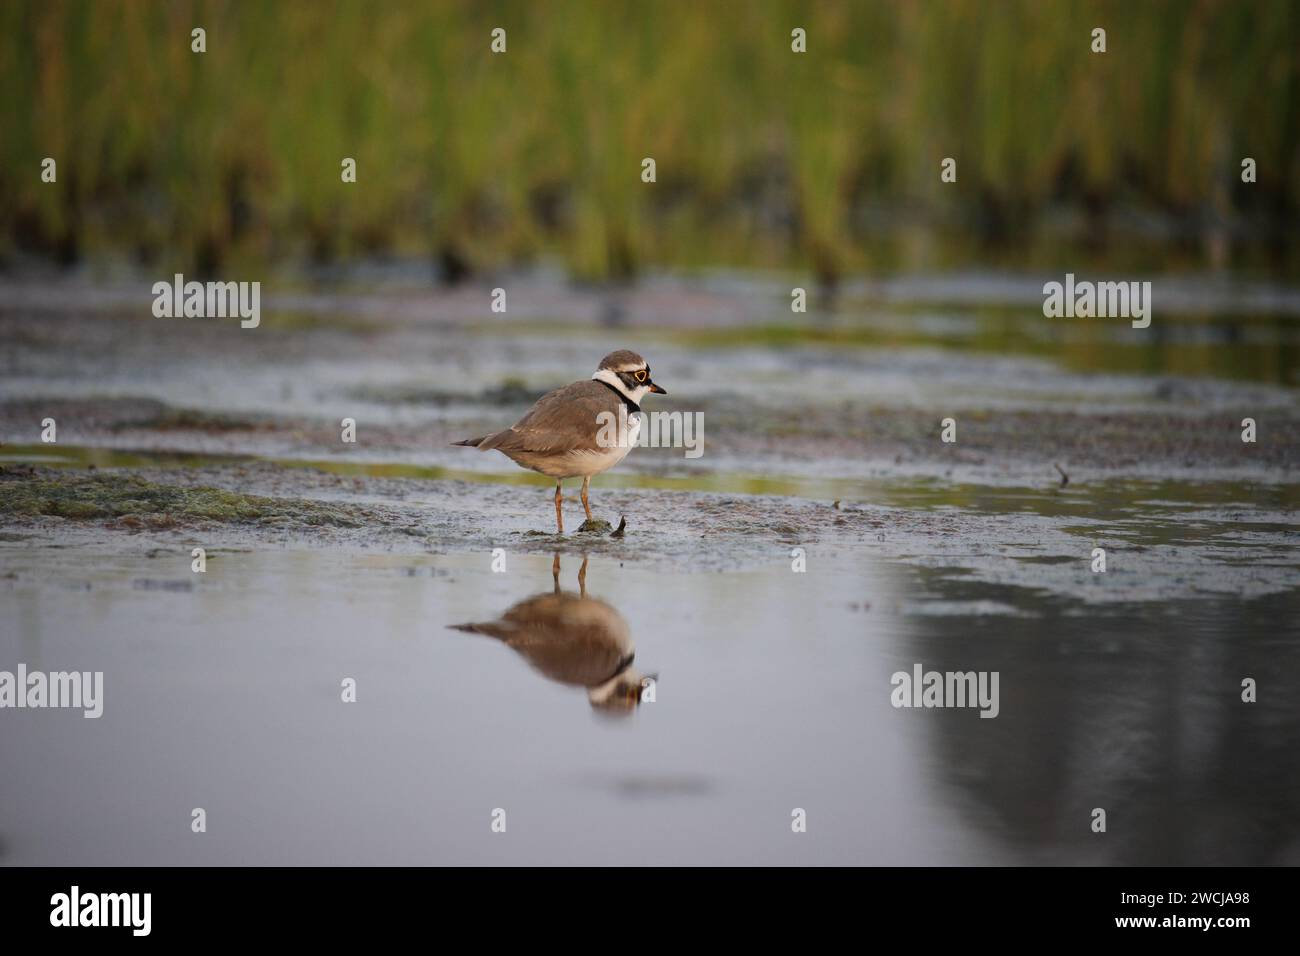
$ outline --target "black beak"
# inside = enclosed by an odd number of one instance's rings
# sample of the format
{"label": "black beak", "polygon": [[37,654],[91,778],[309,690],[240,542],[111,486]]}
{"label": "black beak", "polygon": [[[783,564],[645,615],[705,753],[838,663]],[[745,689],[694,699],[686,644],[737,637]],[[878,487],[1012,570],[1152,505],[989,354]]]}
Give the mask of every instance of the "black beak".
{"label": "black beak", "polygon": [[668,394],[666,390],[653,382],[652,380],[647,383],[651,393]]}

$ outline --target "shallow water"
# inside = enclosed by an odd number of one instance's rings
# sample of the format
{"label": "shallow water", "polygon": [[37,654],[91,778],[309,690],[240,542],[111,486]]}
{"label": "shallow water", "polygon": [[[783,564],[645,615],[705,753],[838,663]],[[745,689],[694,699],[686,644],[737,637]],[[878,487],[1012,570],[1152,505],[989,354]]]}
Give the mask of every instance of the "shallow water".
{"label": "shallow water", "polygon": [[[629,625],[640,671],[657,675],[655,699],[618,718],[593,710],[583,689],[549,680],[496,638],[450,630],[452,624],[494,620],[518,601],[553,589],[551,557],[509,554],[505,573],[492,572],[490,555],[425,556],[286,551],[216,552],[204,576],[190,573],[187,554],[95,553],[6,543],[0,552],[7,593],[2,659],[48,670],[75,668],[105,671],[105,715],[96,721],[66,710],[5,713],[4,863],[725,863],[1300,862],[1296,812],[1297,631],[1293,600],[1282,597],[1096,609],[1018,588],[957,581],[922,570],[859,558],[798,575],[784,565],[716,575],[652,572],[595,555],[584,576],[590,598],[607,602]],[[970,709],[893,709],[889,675],[919,662],[927,669],[1000,671],[1000,715],[986,720]],[[565,550],[559,575],[563,589],[576,592],[580,555]],[[1256,676],[1262,700],[1251,706],[1237,700],[1240,676]],[[1112,814],[1108,834],[1088,831],[1093,806]],[[208,833],[189,832],[191,808],[207,810]],[[357,702],[340,701],[342,678],[357,679]],[[793,809],[807,811],[808,833],[791,833]],[[496,807],[507,812],[506,834],[489,829]]]}
{"label": "shallow water", "polygon": [[[1300,863],[1300,555],[1296,526],[1296,326],[1293,296],[1221,296],[1211,308],[1135,334],[1124,325],[1046,323],[1024,288],[924,304],[914,288],[846,289],[841,312],[790,322],[785,291],[712,279],[614,295],[512,284],[512,315],[485,323],[481,290],[412,298],[268,300],[264,329],[148,320],[125,294],[93,318],[85,296],[56,309],[1,288],[0,466],[51,466],[56,476],[123,474],[280,499],[373,507],[374,523],[335,528],[240,520],[174,525],[11,515],[0,535],[0,668],[104,670],[105,717],[28,709],[1,714],[0,863],[1019,863]],[[554,537],[549,481],[447,441],[515,417],[540,390],[581,376],[606,345],[641,348],[680,407],[705,410],[708,454],[692,462],[678,449],[639,449],[592,489],[597,515],[629,521],[625,539]],[[490,630],[528,598],[550,593],[556,552],[564,590],[576,591],[584,552],[591,602],[565,603],[607,630],[626,621],[639,674],[656,674],[655,699],[618,718],[592,708],[588,687],[551,680],[499,638],[449,629],[472,622]],[[891,675],[923,670],[999,672],[999,712],[891,707]],[[597,642],[572,661],[569,646],[550,647],[549,672],[603,672],[621,645]],[[39,445],[37,424],[55,401],[60,441]],[[941,445],[935,425],[947,413],[961,420],[960,442]],[[1245,414],[1260,419],[1260,443],[1245,447],[1236,433]],[[357,446],[339,445],[339,417],[360,421]],[[208,546],[208,572],[191,574],[189,547]],[[190,833],[191,808],[208,811],[208,833]],[[1089,830],[1094,807],[1110,814],[1105,835]],[[1258,681],[1258,703],[1240,701],[1244,677]],[[344,677],[357,679],[357,703],[339,700]],[[493,809],[507,810],[507,834],[491,833]],[[791,833],[793,809],[807,811],[808,833]],[[807,573],[792,572],[792,549],[803,548]],[[493,548],[505,550],[506,571],[492,572]]]}

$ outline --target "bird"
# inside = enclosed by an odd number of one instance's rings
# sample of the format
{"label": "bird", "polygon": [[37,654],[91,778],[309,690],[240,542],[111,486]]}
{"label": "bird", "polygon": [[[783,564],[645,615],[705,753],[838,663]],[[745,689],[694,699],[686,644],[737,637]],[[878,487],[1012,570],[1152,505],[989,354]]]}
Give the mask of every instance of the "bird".
{"label": "bird", "polygon": [[643,675],[632,666],[636,654],[627,622],[610,604],[586,595],[587,559],[585,555],[578,576],[580,594],[560,590],[560,557],[557,552],[552,563],[554,589],[517,602],[496,621],[450,625],[452,630],[489,636],[502,641],[548,679],[571,686],[585,687],[593,710],[617,716],[627,715],[639,705],[646,682],[656,680],[658,675]]}
{"label": "bird", "polygon": [[552,390],[541,397],[518,422],[507,429],[476,438],[459,441],[452,445],[500,451],[519,465],[556,479],[555,501],[557,533],[563,534],[562,483],[567,478],[582,477],[581,498],[588,523],[594,523],[589,501],[590,479],[619,463],[635,444],[641,423],[641,402],[648,393],[664,394],[668,392],[653,381],[647,361],[633,351],[623,349],[604,356],[591,378]]}

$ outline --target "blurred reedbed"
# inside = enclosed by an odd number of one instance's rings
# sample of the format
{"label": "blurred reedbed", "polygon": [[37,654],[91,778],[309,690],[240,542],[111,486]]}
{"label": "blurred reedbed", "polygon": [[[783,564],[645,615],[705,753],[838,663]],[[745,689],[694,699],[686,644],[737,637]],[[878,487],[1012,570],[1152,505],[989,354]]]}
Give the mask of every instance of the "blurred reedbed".
{"label": "blurred reedbed", "polygon": [[[862,269],[1059,264],[1066,248],[1072,261],[1135,268],[1249,266],[1293,270],[1300,159],[1300,7],[1288,2],[1094,2],[755,4],[575,0],[565,3],[101,3],[42,0],[0,6],[0,83],[7,113],[0,145],[0,268],[36,260],[118,262],[211,275],[219,269],[396,256],[428,257],[446,279],[553,257],[577,278],[616,279],[650,269],[716,265],[807,270],[826,284]],[[57,183],[40,181],[43,158],[57,159]],[[940,163],[956,158],[957,183],[940,182]],[[1257,162],[1257,182],[1241,182],[1242,158]],[[343,159],[356,160],[357,183],[341,182]],[[205,30],[205,53],[191,52],[192,29]],[[1093,29],[1106,29],[1106,53],[1093,52]],[[806,31],[806,54],[791,50],[794,29]],[[505,53],[490,51],[496,27],[505,29]],[[646,157],[656,161],[656,182],[641,182]]]}

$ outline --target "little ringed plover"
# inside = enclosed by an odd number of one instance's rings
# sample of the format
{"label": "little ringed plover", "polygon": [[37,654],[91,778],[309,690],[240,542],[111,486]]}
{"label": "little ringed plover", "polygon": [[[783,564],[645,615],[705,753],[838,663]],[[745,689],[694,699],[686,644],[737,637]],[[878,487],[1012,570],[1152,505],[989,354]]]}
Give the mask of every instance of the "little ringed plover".
{"label": "little ringed plover", "polygon": [[[621,461],[636,441],[641,422],[641,402],[647,393],[668,394],[652,380],[647,362],[639,355],[629,350],[619,350],[606,355],[591,378],[558,388],[542,396],[520,420],[509,428],[485,436],[453,443],[485,450],[498,450],[521,466],[557,479],[555,502],[558,533],[563,533],[562,500],[562,480],[582,476],[581,498],[588,522],[593,520],[588,498],[590,479]],[[618,422],[617,442],[598,441],[606,422]]]}

